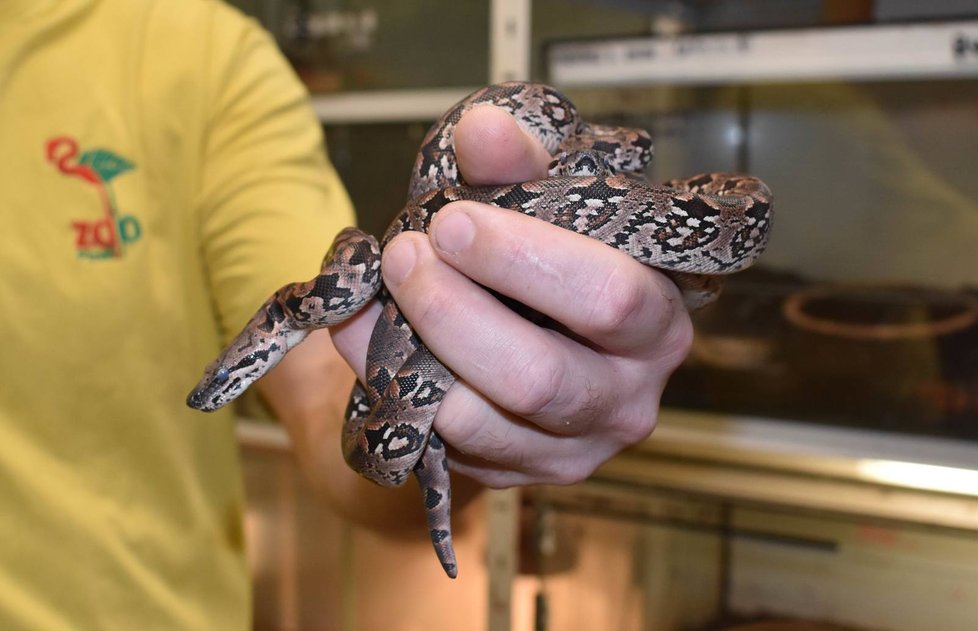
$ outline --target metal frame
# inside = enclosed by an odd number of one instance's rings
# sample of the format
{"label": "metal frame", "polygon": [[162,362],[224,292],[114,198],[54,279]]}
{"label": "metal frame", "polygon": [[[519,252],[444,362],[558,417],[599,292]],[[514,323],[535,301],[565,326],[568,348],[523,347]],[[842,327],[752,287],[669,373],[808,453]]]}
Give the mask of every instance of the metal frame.
{"label": "metal frame", "polygon": [[600,41],[567,42],[555,44],[548,50],[551,81],[560,86],[611,86],[657,84],[680,85],[701,85],[779,81],[925,79],[978,77],[978,20],[946,23],[797,29],[776,31],[686,35],[673,37],[625,38]]}
{"label": "metal frame", "polygon": [[[518,548],[521,494],[518,488],[490,491],[487,507],[487,544],[489,601],[487,627],[488,631],[509,631],[512,626],[512,590],[518,567]],[[490,10],[490,58],[489,83],[517,80],[528,80],[530,76],[531,42],[531,0],[492,0]]]}
{"label": "metal frame", "polygon": [[470,88],[444,88],[348,92],[331,95],[313,96],[312,101],[314,110],[321,121],[330,124],[401,123],[436,120],[454,104],[476,89],[474,85]]}
{"label": "metal frame", "polygon": [[796,423],[664,410],[654,438],[606,463],[591,478],[595,484],[646,488],[693,497],[814,514],[834,515],[908,526],[978,532],[978,445],[936,438],[903,436],[874,431],[822,427]]}

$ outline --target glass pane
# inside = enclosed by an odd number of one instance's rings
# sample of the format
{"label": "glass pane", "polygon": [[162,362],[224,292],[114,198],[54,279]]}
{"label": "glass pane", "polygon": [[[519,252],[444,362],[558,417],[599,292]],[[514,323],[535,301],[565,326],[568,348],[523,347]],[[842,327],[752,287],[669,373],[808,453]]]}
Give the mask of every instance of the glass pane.
{"label": "glass pane", "polygon": [[855,631],[859,630],[916,631],[920,628],[965,631],[974,628],[975,604],[969,597],[978,585],[978,543],[970,533],[884,526],[853,519],[778,511],[705,500],[691,501],[644,490],[592,486],[577,490],[550,490],[537,493],[535,546],[525,546],[523,572],[516,589],[518,608],[531,611],[517,629],[609,629],[655,631]]}
{"label": "glass pane", "polygon": [[[741,170],[761,176],[775,192],[776,220],[769,249],[755,268],[732,278],[721,301],[694,316],[698,331],[692,356],[669,385],[666,402],[683,407],[978,439],[978,228],[978,187],[968,171],[970,149],[978,140],[978,81],[874,84],[805,84],[704,91],[698,105],[679,108],[665,117],[667,140],[657,148],[665,163],[655,177],[673,177],[708,170]],[[675,144],[679,148],[670,158],[663,155]]]}
{"label": "glass pane", "polygon": [[355,205],[360,227],[377,237],[381,236],[394,217],[404,206],[407,200],[410,175],[421,141],[432,122],[407,124],[380,124],[326,125],[328,152]]}
{"label": "glass pane", "polygon": [[419,88],[477,85],[486,82],[488,65],[488,2],[427,2],[419,0],[235,0],[235,4],[256,17],[275,35],[281,47],[313,92],[321,93],[348,90]]}

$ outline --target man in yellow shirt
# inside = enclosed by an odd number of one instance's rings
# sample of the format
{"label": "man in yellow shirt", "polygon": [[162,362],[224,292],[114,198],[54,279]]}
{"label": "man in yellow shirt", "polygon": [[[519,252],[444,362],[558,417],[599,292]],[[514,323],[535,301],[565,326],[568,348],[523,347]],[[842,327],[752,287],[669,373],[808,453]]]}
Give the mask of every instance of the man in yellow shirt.
{"label": "man in yellow shirt", "polygon": [[[322,149],[321,131],[301,86],[264,32],[232,10],[211,0],[0,0],[0,212],[5,225],[0,263],[0,629],[245,629],[250,617],[241,527],[243,496],[232,421],[227,413],[204,417],[184,407],[184,397],[203,367],[273,289],[313,275],[334,233],[354,220],[349,202]],[[451,467],[465,477],[457,487],[459,504],[483,486],[579,481],[607,458],[651,432],[664,381],[689,349],[690,326],[675,289],[665,278],[600,244],[522,216],[468,203],[445,210],[430,235],[403,235],[385,253],[385,281],[420,335],[460,377],[441,407],[435,426],[452,447]],[[399,494],[374,488],[344,467],[338,448],[342,411],[352,377],[336,348],[362,378],[366,344],[377,310],[372,308],[332,333],[318,331],[259,383],[259,391],[288,430],[309,479],[338,510],[365,523],[389,524],[391,515],[417,515],[418,535],[425,536],[414,488]],[[506,115],[490,108],[466,117],[457,133],[460,161],[467,180],[477,183],[520,181],[541,175],[550,157]],[[567,335],[537,328],[505,309],[481,287],[485,285],[533,305],[568,327]]]}

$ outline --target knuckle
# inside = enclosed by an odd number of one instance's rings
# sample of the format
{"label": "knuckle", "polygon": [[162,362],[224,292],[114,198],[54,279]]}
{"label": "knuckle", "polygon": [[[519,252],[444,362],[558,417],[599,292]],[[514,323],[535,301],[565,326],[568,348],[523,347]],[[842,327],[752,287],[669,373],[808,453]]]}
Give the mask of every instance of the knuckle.
{"label": "knuckle", "polygon": [[511,476],[504,473],[493,471],[486,473],[480,473],[469,475],[483,486],[491,490],[503,490],[517,485],[519,483],[513,481]]}
{"label": "knuckle", "polygon": [[576,460],[572,462],[564,461],[552,463],[548,468],[544,475],[547,483],[559,486],[568,486],[578,484],[586,480],[593,474],[597,467],[597,463]]}
{"label": "knuckle", "polygon": [[615,433],[618,443],[624,448],[641,442],[648,438],[654,430],[657,423],[657,416],[654,404],[652,408],[645,413],[640,413],[629,416],[619,421],[616,425],[616,429]]}
{"label": "knuckle", "polygon": [[623,279],[620,274],[615,273],[610,275],[593,299],[593,308],[588,323],[591,328],[600,332],[613,332],[642,317],[648,304],[648,293],[646,284],[637,282],[633,279]]}
{"label": "knuckle", "polygon": [[441,327],[443,323],[459,318],[459,301],[450,292],[441,290],[436,285],[431,291],[415,294],[411,300],[402,300],[399,296],[395,296],[397,303],[401,306],[413,327],[420,329],[435,330]]}
{"label": "knuckle", "polygon": [[504,233],[498,243],[494,243],[495,249],[503,254],[499,258],[499,273],[498,280],[507,287],[518,287],[526,284],[527,270],[538,272],[539,256],[535,251],[536,245],[533,239],[525,238],[521,235]]}
{"label": "knuckle", "polygon": [[673,360],[670,368],[675,369],[684,361],[691,351],[694,339],[694,329],[692,321],[688,314],[684,313],[681,317],[674,318],[670,332],[665,341],[662,347]]}
{"label": "knuckle", "polygon": [[506,471],[523,471],[530,460],[522,442],[514,440],[512,423],[469,423],[464,421],[460,424],[468,425],[467,429],[452,436],[452,446],[468,458],[487,466],[505,464]]}
{"label": "knuckle", "polygon": [[560,398],[567,373],[567,367],[563,362],[555,361],[551,353],[537,357],[524,359],[511,375],[511,388],[512,404],[511,411],[525,418],[534,418],[544,415],[555,406]]}

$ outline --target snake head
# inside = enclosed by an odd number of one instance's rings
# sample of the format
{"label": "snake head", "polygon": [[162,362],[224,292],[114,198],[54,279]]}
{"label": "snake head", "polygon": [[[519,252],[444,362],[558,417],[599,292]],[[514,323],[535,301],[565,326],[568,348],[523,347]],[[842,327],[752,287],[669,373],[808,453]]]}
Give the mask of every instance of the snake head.
{"label": "snake head", "polygon": [[556,155],[548,166],[548,176],[553,177],[568,176],[579,177],[583,176],[604,177],[613,175],[617,173],[616,167],[608,154],[594,149],[579,149],[572,152],[561,152]]}
{"label": "snake head", "polygon": [[186,402],[189,407],[208,412],[216,410],[235,400],[282,359],[290,349],[306,337],[308,330],[277,330],[269,334],[255,328],[254,324],[262,320],[257,314],[255,319],[232,341],[221,355],[205,369],[203,376],[188,396]]}
{"label": "snake head", "polygon": [[219,361],[208,367],[198,384],[187,397],[186,402],[189,407],[206,412],[214,411],[224,406],[239,396],[247,386],[242,386],[240,378],[232,379],[230,370]]}

